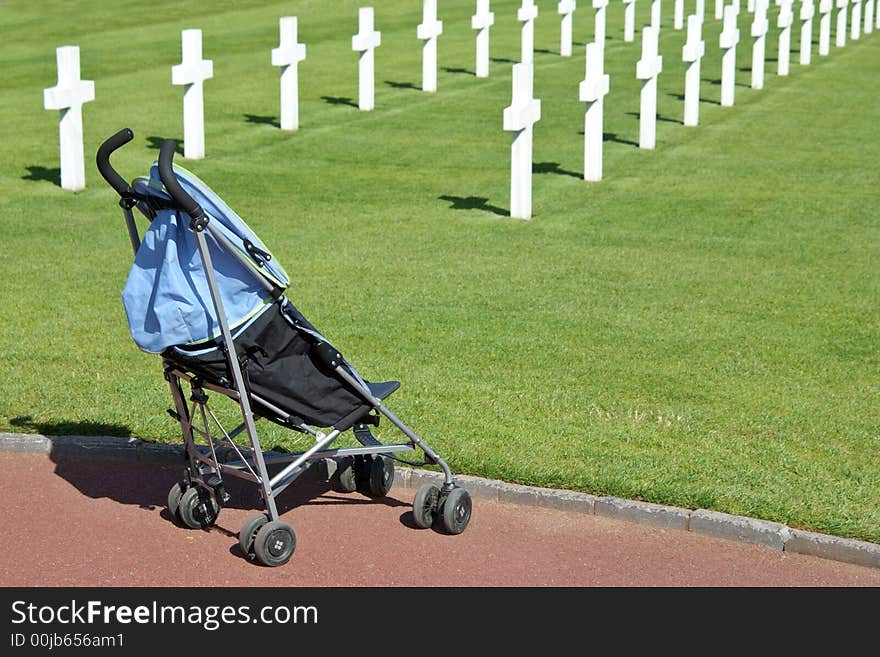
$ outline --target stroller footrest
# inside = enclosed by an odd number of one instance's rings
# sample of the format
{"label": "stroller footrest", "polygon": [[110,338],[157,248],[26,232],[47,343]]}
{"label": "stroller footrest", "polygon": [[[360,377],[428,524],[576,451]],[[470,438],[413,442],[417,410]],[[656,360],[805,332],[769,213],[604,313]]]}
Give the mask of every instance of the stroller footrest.
{"label": "stroller footrest", "polygon": [[381,445],[382,443],[375,438],[366,424],[359,423],[354,426],[353,431],[355,438],[364,446],[372,446]]}
{"label": "stroller footrest", "polygon": [[381,400],[384,400],[400,388],[400,382],[396,381],[389,381],[385,382],[366,382],[371,394]]}

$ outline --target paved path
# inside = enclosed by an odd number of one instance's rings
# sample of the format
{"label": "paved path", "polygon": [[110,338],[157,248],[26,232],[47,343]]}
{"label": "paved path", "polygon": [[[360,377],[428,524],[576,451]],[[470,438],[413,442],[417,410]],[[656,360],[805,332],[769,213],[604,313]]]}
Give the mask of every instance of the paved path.
{"label": "paved path", "polygon": [[413,490],[394,488],[387,500],[375,501],[358,494],[340,494],[314,483],[296,483],[279,500],[284,519],[293,525],[298,535],[298,549],[288,565],[272,569],[249,563],[239,551],[236,535],[256,496],[255,487],[230,486],[234,506],[222,511],[217,526],[206,532],[175,527],[164,508],[167,491],[179,474],[180,466],[123,461],[63,460],[55,463],[46,455],[4,453],[0,455],[0,497],[5,527],[0,536],[0,585],[7,586],[410,586],[414,585],[477,586],[880,586],[880,570],[675,530],[667,530],[590,515],[476,500],[471,526],[459,537],[413,528],[410,506]]}

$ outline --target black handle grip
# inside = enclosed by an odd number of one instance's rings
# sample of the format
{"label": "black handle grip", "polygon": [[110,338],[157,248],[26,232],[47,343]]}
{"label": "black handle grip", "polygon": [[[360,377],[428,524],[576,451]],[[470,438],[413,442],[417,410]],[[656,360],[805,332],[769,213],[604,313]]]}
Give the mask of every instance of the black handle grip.
{"label": "black handle grip", "polygon": [[202,230],[207,223],[204,211],[192,197],[181,187],[173,170],[172,164],[177,144],[175,140],[167,139],[161,143],[158,164],[159,175],[165,187],[177,205],[192,217],[192,228]]}
{"label": "black handle grip", "polygon": [[130,198],[134,193],[131,187],[116,171],[112,166],[109,159],[111,154],[119,148],[131,141],[134,137],[133,130],[126,128],[121,130],[104,141],[97,151],[96,160],[98,169],[102,176],[113,189],[123,198]]}

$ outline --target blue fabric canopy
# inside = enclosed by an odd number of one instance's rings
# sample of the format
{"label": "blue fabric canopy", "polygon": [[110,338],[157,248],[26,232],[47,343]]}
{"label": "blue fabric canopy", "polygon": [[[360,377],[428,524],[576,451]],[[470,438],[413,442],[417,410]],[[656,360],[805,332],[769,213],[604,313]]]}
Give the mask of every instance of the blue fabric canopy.
{"label": "blue fabric canopy", "polygon": [[[157,353],[170,346],[200,343],[219,336],[220,330],[194,234],[189,227],[190,216],[179,210],[161,209],[144,234],[122,295],[132,337],[137,345],[146,352]],[[234,329],[257,317],[272,301],[263,285],[206,230],[203,234],[207,241],[215,276],[229,326]],[[206,185],[193,174],[175,165],[174,170],[182,187],[203,209],[210,218],[211,225],[248,258],[244,245],[246,239],[263,252],[270,252],[238,215],[232,210]],[[137,179],[135,189],[138,193],[169,201],[170,197],[164,190],[155,164],[148,178]],[[281,288],[287,288],[290,279],[273,258],[262,263],[261,270]]]}

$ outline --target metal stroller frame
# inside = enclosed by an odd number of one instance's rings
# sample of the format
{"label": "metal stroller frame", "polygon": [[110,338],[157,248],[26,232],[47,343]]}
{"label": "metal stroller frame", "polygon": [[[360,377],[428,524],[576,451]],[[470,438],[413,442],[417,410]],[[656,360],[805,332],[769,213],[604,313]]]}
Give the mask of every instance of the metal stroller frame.
{"label": "metal stroller frame", "polygon": [[[264,565],[277,566],[288,562],[296,547],[296,534],[288,524],[280,521],[275,498],[315,463],[330,458],[338,465],[333,477],[337,489],[350,492],[359,486],[375,497],[385,496],[393,483],[394,467],[390,454],[418,449],[424,451],[425,462],[410,465],[436,464],[443,470],[443,485],[426,484],[417,492],[413,505],[414,523],[423,529],[436,524],[449,533],[458,534],[466,528],[471,516],[471,500],[467,491],[456,484],[448,464],[385,406],[376,389],[371,389],[329,343],[318,342],[315,356],[375,409],[352,428],[360,447],[334,448],[330,446],[343,432],[336,428],[326,433],[302,423],[292,424],[288,413],[250,391],[243,375],[228,319],[225,313],[204,231],[208,233],[262,284],[277,303],[285,302],[283,291],[212,225],[211,218],[181,186],[171,166],[177,142],[166,139],[161,145],[158,163],[159,175],[176,208],[190,216],[189,226],[195,237],[221,333],[219,341],[224,351],[232,385],[210,381],[163,356],[163,368],[175,407],[168,411],[180,424],[184,445],[185,470],[183,480],[173,486],[168,497],[169,512],[183,524],[194,529],[212,526],[229,496],[222,483],[225,474],[256,483],[267,512],[247,518],[238,536],[242,551]],[[135,206],[150,221],[157,215],[148,198],[138,193],[110,165],[110,155],[135,137],[127,127],[106,140],[97,151],[97,169],[118,195],[133,250],[136,255],[141,243],[133,212]],[[281,456],[266,457],[260,445],[252,402],[276,414],[276,421],[315,438],[315,444],[305,451]],[[222,394],[239,405],[243,422],[228,432],[209,406],[206,390]],[[385,417],[409,439],[406,443],[384,444],[374,438],[367,424],[378,424],[378,413]],[[227,445],[238,458],[222,462],[218,458],[218,446]],[[237,445],[232,439],[245,431],[250,448]],[[195,442],[196,435],[208,441],[208,452],[199,451]],[[192,405],[187,406],[183,383],[190,385]],[[271,477],[267,465],[284,465]]]}

